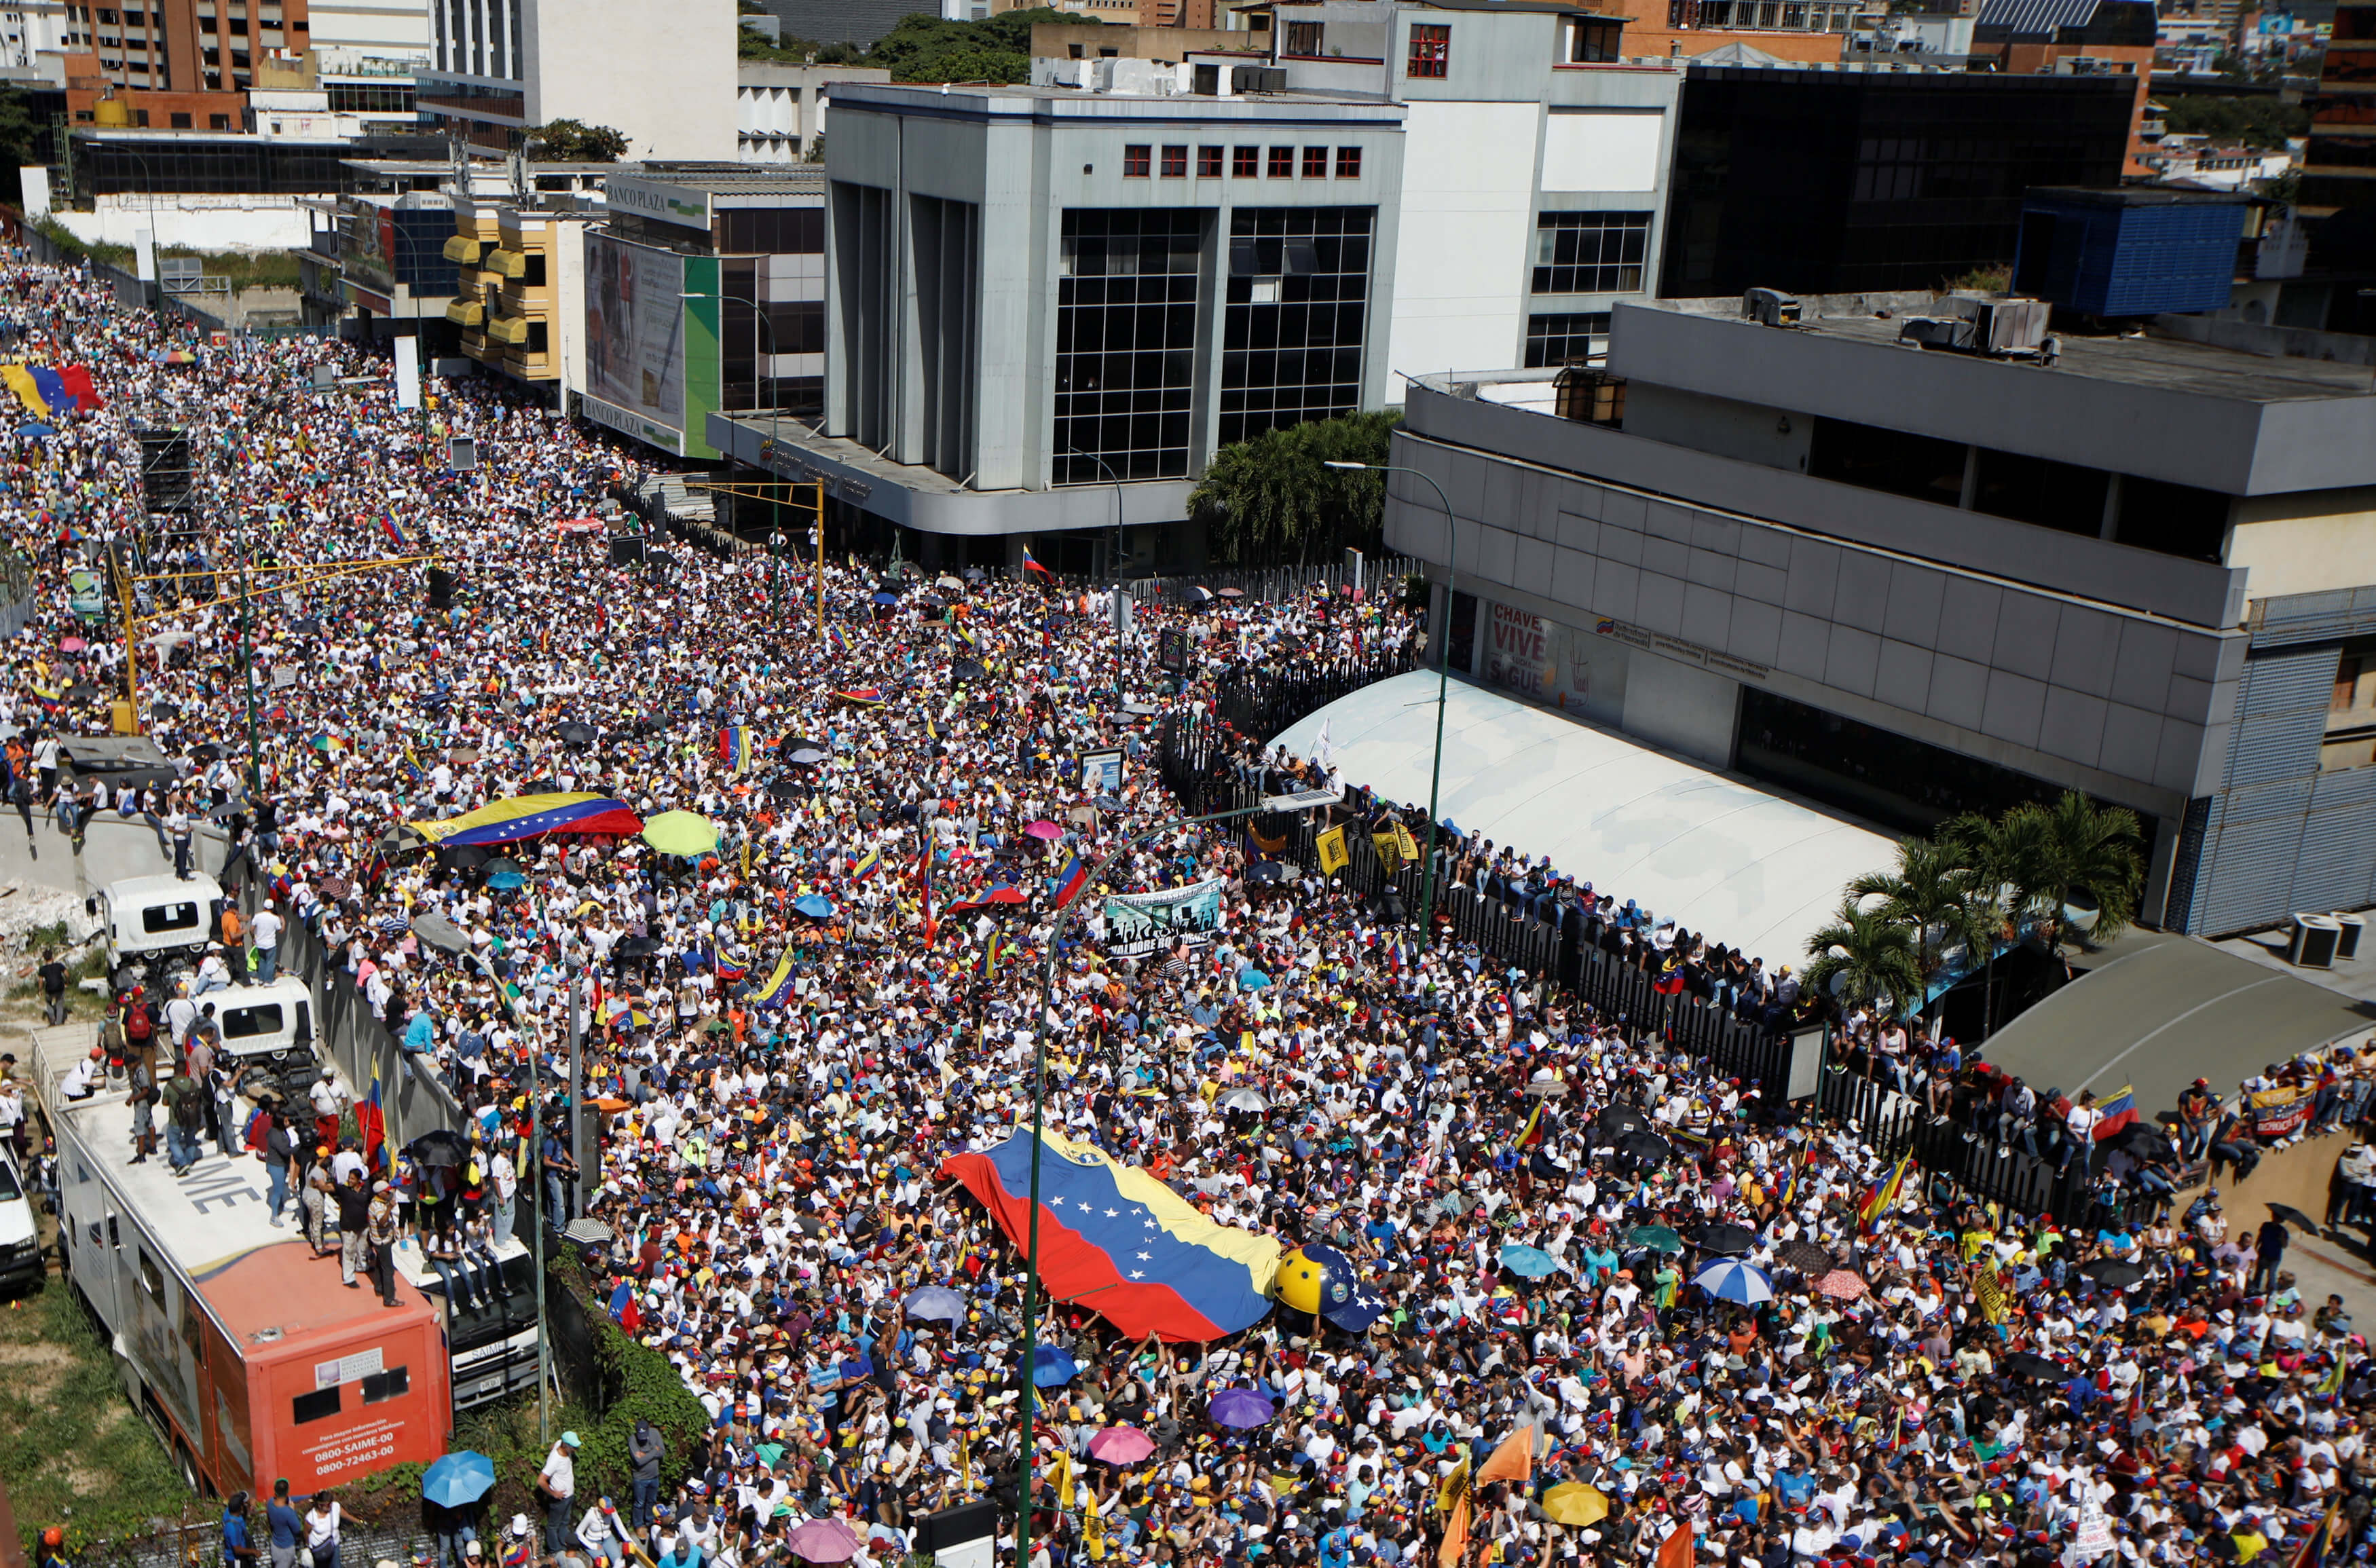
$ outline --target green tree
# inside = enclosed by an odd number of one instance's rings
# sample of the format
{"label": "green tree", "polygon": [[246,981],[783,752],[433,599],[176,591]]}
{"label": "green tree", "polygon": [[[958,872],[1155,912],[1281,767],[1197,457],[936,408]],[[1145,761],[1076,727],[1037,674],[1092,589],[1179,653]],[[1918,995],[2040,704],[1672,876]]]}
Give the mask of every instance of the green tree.
{"label": "green tree", "polygon": [[1810,936],[1807,950],[1810,959],[1803,980],[1807,991],[1835,997],[1844,1007],[1864,1005],[1893,1016],[1902,1014],[1923,992],[1923,975],[1914,931],[1876,907],[1868,909],[1856,897],[1846,897],[1831,922]]}
{"label": "green tree", "polygon": [[1943,968],[1947,950],[1960,945],[1975,956],[1991,954],[2002,921],[1992,898],[1983,894],[1972,869],[1955,847],[1928,839],[1911,837],[1898,843],[1898,865],[1893,870],[1865,873],[1849,884],[1849,894],[1861,902],[1877,898],[1876,913],[1907,927],[1914,933],[1920,972],[1927,985]]}
{"label": "green tree", "polygon": [[1217,452],[1189,499],[1190,515],[1206,527],[1208,544],[1216,558],[1245,566],[1317,561],[1347,547],[1374,549],[1380,538],[1384,492],[1379,473],[1330,469],[1330,461],[1384,463],[1396,416],[1373,411],[1272,429]]}
{"label": "green tree", "polygon": [[2174,134],[2207,136],[2223,142],[2237,142],[2250,147],[2271,149],[2283,148],[2288,139],[2308,134],[2310,112],[2300,103],[2286,103],[2277,96],[2173,94],[2164,111],[2166,130]]}
{"label": "green tree", "polygon": [[2037,859],[2033,895],[2049,927],[2049,940],[2059,944],[2071,927],[2066,910],[2077,901],[2093,901],[2098,917],[2083,940],[2098,944],[2126,929],[2135,918],[2144,871],[2140,825],[2134,813],[2124,807],[2101,805],[2079,792],[2065,790],[2051,806],[2026,802],[2008,815],[2024,818],[2026,834],[2035,834]]}
{"label": "green tree", "polygon": [[530,161],[608,163],[620,161],[628,149],[628,138],[615,128],[600,125],[589,125],[574,119],[562,118],[531,128],[527,134],[527,153]]}
{"label": "green tree", "polygon": [[1043,6],[1008,12],[979,21],[951,21],[925,13],[909,13],[864,53],[864,64],[888,69],[897,82],[980,81],[1020,83],[1029,79],[1029,36],[1036,24],[1101,25],[1101,19]]}

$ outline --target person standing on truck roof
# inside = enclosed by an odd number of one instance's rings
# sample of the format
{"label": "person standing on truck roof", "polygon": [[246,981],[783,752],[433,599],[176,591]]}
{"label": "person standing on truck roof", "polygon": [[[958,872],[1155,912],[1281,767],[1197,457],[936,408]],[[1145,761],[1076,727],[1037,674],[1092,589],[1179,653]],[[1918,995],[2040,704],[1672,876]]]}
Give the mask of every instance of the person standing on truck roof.
{"label": "person standing on truck roof", "polygon": [[307,1092],[315,1117],[314,1144],[327,1151],[337,1148],[341,1120],[347,1106],[347,1096],[335,1076],[325,1071]]}
{"label": "person standing on truck roof", "polygon": [[190,818],[177,799],[169,802],[166,828],[172,841],[172,853],[176,881],[192,881],[192,864],[194,842],[194,828]]}
{"label": "person standing on truck roof", "polygon": [[163,1018],[175,1050],[175,1061],[183,1060],[188,1049],[190,1031],[197,1016],[197,1003],[189,993],[189,983],[185,976],[176,980],[174,996],[164,1006]]}
{"label": "person standing on truck roof", "polygon": [[303,1517],[291,1504],[289,1481],[284,1478],[275,1481],[273,1497],[267,1506],[266,1516],[270,1568],[295,1568],[298,1546],[304,1538],[306,1527]]}
{"label": "person standing on truck roof", "polygon": [[364,1184],[360,1167],[351,1170],[335,1190],[340,1237],[340,1268],[342,1283],[350,1289],[361,1289],[358,1273],[365,1269],[367,1261],[365,1235],[368,1228],[371,1196]]}
{"label": "person standing on truck roof", "polygon": [[279,942],[284,924],[282,917],[267,903],[255,915],[250,927],[250,937],[256,956],[255,980],[259,984],[270,984],[277,973]]}
{"label": "person standing on truck roof", "polygon": [[372,1198],[366,1212],[364,1240],[368,1252],[368,1268],[383,1304],[392,1308],[402,1304],[396,1292],[393,1252],[398,1240],[397,1201],[386,1180],[374,1182]]}

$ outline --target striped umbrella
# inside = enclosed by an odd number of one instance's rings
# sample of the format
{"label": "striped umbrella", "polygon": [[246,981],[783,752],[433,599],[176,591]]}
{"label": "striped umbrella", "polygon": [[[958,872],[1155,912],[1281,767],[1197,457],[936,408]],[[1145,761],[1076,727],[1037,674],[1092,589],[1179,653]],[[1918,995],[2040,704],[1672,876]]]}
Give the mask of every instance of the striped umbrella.
{"label": "striped umbrella", "polygon": [[1772,1300],[1775,1293],[1770,1278],[1759,1269],[1729,1257],[1709,1265],[1694,1276],[1693,1282],[1716,1298],[1746,1305],[1752,1305]]}

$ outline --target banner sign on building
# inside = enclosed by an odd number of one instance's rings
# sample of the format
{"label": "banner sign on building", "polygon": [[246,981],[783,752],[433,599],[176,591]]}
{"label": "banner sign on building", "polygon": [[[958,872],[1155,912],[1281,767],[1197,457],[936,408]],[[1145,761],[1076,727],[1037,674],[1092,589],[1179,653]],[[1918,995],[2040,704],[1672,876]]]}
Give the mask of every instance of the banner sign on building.
{"label": "banner sign on building", "polygon": [[671,252],[628,243],[600,233],[586,236],[587,392],[629,414],[681,432],[686,430],[684,258]]}
{"label": "banner sign on building", "polygon": [[1182,938],[1197,944],[1212,941],[1218,932],[1225,878],[1212,877],[1184,887],[1111,897],[1104,901],[1102,914],[1106,927],[1108,954],[1117,956],[1133,956],[1166,950]]}

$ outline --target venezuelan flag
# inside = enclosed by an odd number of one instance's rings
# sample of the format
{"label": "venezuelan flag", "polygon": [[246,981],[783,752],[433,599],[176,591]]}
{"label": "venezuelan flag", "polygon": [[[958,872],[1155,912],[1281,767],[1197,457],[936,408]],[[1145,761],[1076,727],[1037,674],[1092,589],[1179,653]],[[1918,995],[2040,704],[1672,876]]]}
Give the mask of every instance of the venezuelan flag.
{"label": "venezuelan flag", "polygon": [[719,742],[719,755],[728,763],[731,772],[739,774],[750,771],[754,762],[756,746],[750,726],[727,726],[721,732]]}
{"label": "venezuelan flag", "polygon": [[1027,546],[1023,548],[1021,564],[1026,572],[1037,572],[1053,580],[1057,575],[1036,560]]}
{"label": "venezuelan flag", "polygon": [[871,848],[857,861],[852,873],[854,879],[862,880],[873,875],[882,866],[882,855],[879,848]]}
{"label": "venezuelan flag", "polygon": [[400,550],[409,550],[414,547],[415,540],[410,531],[395,517],[384,515],[381,519],[382,529],[393,546]]}
{"label": "venezuelan flag", "polygon": [[2100,1118],[2092,1130],[2093,1141],[2100,1142],[2109,1138],[2140,1119],[2132,1086],[2124,1086],[2119,1093],[2099,1104]]}
{"label": "venezuelan flag", "polygon": [[0,366],[0,380],[4,380],[7,387],[35,417],[45,417],[51,410],[29,369],[18,362]]}
{"label": "venezuelan flag", "polygon": [[82,411],[95,411],[105,407],[105,401],[96,388],[88,367],[77,364],[62,367],[59,374],[64,386]]}
{"label": "venezuelan flag", "polygon": [[838,626],[828,626],[826,630],[826,639],[828,647],[837,655],[846,655],[849,651],[849,643],[846,636]]}
{"label": "venezuelan flag", "polygon": [[442,822],[416,822],[409,825],[433,845],[452,846],[509,843],[556,832],[627,836],[642,832],[643,820],[622,802],[598,794],[580,792],[522,796],[498,802]]}
{"label": "venezuelan flag", "polygon": [[792,993],[793,967],[791,955],[788,949],[780,957],[773,971],[750,999],[754,1005],[767,1008],[780,1008],[789,1006]]}
{"label": "venezuelan flag", "polygon": [[1075,854],[1057,880],[1056,894],[1056,907],[1061,909],[1068,906],[1085,890],[1088,877],[1087,868],[1082,858]]}
{"label": "venezuelan flag", "polygon": [[1911,1155],[1910,1147],[1900,1160],[1885,1182],[1876,1183],[1867,1194],[1859,1209],[1859,1219],[1861,1227],[1869,1232],[1880,1218],[1887,1214],[1896,1206]]}
{"label": "venezuelan flag", "polygon": [[30,373],[43,401],[53,410],[73,408],[71,397],[61,375],[53,369],[37,366],[30,368]]}
{"label": "venezuelan flag", "polygon": [[993,978],[1002,955],[1002,942],[994,932],[986,942],[979,960],[978,975],[983,981]]}
{"label": "venezuelan flag", "polygon": [[856,706],[869,707],[881,706],[884,700],[879,687],[864,687],[833,691],[831,695],[838,700]]}
{"label": "venezuelan flag", "polygon": [[[1040,1243],[1040,1280],[1053,1301],[1078,1303],[1105,1316],[1130,1339],[1152,1334],[1174,1342],[1207,1341],[1245,1329],[1266,1315],[1281,1252],[1277,1239],[1218,1225],[1147,1171],[1121,1165],[1097,1147],[1050,1134],[1041,1139]],[[958,1180],[987,1207],[1009,1241],[1021,1250],[1029,1240],[1032,1139],[1024,1130],[992,1150],[954,1156],[941,1165],[939,1176]]]}

